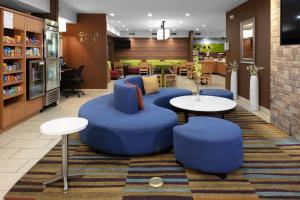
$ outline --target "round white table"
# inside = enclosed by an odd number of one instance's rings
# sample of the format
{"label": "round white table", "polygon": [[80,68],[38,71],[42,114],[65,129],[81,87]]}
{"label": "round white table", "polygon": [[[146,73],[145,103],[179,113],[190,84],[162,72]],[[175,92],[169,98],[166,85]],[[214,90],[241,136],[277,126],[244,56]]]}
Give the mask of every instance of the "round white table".
{"label": "round white table", "polygon": [[64,191],[66,192],[68,189],[68,177],[81,176],[82,174],[69,175],[68,170],[68,135],[72,133],[75,133],[84,129],[85,129],[88,124],[88,122],[86,119],[77,117],[68,117],[64,118],[60,118],[49,121],[41,125],[40,130],[43,134],[48,135],[61,135],[62,137],[62,174],[58,178],[48,181],[44,183],[44,187],[48,186],[47,185],[55,183],[62,180],[64,183]]}
{"label": "round white table", "polygon": [[170,104],[176,109],[180,111],[184,112],[186,121],[189,113],[198,115],[205,114],[221,114],[222,118],[224,118],[224,114],[232,112],[236,107],[237,106],[236,102],[229,99],[223,98],[222,97],[210,96],[198,95],[200,96],[192,95],[187,95],[189,96],[184,96],[176,97],[170,100]]}

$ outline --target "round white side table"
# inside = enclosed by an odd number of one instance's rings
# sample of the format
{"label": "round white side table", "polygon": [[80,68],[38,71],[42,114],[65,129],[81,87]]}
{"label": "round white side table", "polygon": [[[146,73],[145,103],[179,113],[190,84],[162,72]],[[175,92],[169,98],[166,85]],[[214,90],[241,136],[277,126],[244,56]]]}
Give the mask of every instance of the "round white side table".
{"label": "round white side table", "polygon": [[69,175],[68,170],[68,135],[72,133],[75,133],[84,129],[85,129],[88,124],[87,120],[83,118],[73,117],[67,117],[65,118],[60,118],[56,119],[46,122],[40,126],[40,130],[43,134],[48,135],[52,135],[52,136],[56,135],[61,135],[62,137],[62,174],[58,178],[48,181],[43,184],[45,188],[48,185],[55,183],[59,181],[63,181],[64,183],[64,192],[68,191],[68,177],[80,176],[83,174]]}

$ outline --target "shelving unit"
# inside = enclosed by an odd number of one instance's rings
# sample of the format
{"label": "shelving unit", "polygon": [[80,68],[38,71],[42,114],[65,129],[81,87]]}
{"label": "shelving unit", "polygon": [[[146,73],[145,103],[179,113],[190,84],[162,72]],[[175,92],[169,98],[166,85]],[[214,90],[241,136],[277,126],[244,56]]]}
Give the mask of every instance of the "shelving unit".
{"label": "shelving unit", "polygon": [[[0,7],[0,48],[2,52],[0,55],[0,78],[1,76],[0,87],[2,90],[0,94],[0,132],[5,129],[33,114],[33,113],[42,108],[42,98],[32,101],[27,101],[26,94],[26,61],[29,59],[42,59],[43,24],[42,20],[27,14],[2,7]],[[8,28],[4,27],[4,12],[8,12],[13,14],[12,22],[14,27]],[[26,56],[26,51],[30,50],[35,49],[32,54]],[[27,38],[38,38],[33,40],[25,39]],[[31,40],[37,43],[30,43]]]}

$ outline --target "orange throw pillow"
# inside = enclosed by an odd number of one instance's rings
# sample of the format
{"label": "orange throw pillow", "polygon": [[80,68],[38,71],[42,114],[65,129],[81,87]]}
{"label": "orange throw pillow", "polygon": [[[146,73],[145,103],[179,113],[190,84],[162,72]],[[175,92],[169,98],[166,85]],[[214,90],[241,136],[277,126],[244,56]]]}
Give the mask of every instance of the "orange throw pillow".
{"label": "orange throw pillow", "polygon": [[141,110],[145,109],[144,108],[144,104],[142,92],[139,86],[134,84],[132,84],[129,82],[127,82],[127,85],[131,86],[136,87],[137,93],[138,108]]}

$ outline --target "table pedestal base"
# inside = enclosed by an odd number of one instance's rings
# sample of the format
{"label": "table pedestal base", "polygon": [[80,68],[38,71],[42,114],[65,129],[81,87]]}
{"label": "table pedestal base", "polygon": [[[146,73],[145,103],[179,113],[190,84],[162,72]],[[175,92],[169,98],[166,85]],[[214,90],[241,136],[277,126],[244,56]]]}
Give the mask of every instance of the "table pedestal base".
{"label": "table pedestal base", "polygon": [[76,177],[79,176],[83,176],[83,174],[77,174],[69,175],[68,170],[68,135],[63,135],[62,138],[62,172],[61,176],[58,177],[54,179],[43,183],[44,188],[45,187],[48,185],[50,185],[56,183],[60,181],[63,181],[64,183],[64,192],[67,192],[68,190],[68,178]]}

